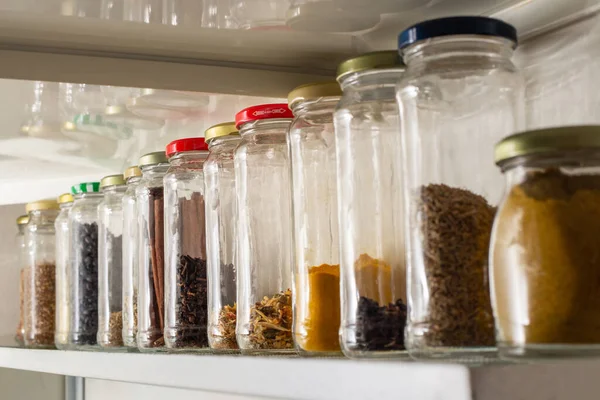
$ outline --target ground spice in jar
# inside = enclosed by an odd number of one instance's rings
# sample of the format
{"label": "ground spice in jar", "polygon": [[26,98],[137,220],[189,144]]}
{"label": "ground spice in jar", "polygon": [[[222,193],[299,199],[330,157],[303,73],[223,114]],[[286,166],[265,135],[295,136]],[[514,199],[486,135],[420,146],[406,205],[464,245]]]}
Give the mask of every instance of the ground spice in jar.
{"label": "ground spice in jar", "polygon": [[[36,347],[54,347],[55,305],[55,264],[51,263],[41,263],[25,270],[26,287],[25,291],[26,295],[25,302],[25,341],[27,346]],[[33,279],[33,282],[26,281]]]}
{"label": "ground spice in jar", "polygon": [[109,319],[109,329],[108,333],[107,342],[103,346],[111,346],[118,347],[123,346],[122,331],[123,327],[122,312],[120,311],[118,312],[111,312]]}
{"label": "ground spice in jar", "polygon": [[297,289],[297,304],[300,321],[295,328],[295,341],[304,351],[325,352],[334,352],[340,350],[339,339],[340,313],[340,269],[339,265],[322,264],[308,268],[308,287],[304,290]]}
{"label": "ground spice in jar", "polygon": [[432,184],[421,188],[418,206],[418,212],[423,243],[423,257],[425,278],[428,286],[428,304],[426,320],[417,322],[427,327],[417,347],[421,345],[429,347],[482,347],[495,345],[494,324],[491,307],[488,279],[488,254],[492,225],[496,209],[487,203],[486,199],[467,190],[451,187],[441,184]]}
{"label": "ground spice in jar", "polygon": [[252,307],[250,312],[249,343],[256,349],[269,349],[273,350],[282,349],[291,349],[294,347],[292,335],[292,294],[290,289],[270,297],[266,296]]}
{"label": "ground spice in jar", "polygon": [[495,305],[498,329],[503,342],[510,344],[600,344],[600,256],[600,177],[596,175],[569,175],[557,169],[549,169],[544,171],[529,173],[523,178],[523,182],[510,190],[498,215],[493,252]]}

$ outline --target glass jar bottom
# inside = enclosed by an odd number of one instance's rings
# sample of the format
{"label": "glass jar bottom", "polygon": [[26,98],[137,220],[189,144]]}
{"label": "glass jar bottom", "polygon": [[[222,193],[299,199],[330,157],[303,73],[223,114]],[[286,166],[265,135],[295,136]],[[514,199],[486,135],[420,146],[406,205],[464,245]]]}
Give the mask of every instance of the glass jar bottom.
{"label": "glass jar bottom", "polygon": [[596,358],[600,356],[600,344],[538,344],[516,345],[503,343],[498,345],[499,356],[503,359],[514,361],[531,361],[547,359],[568,358]]}
{"label": "glass jar bottom", "polygon": [[354,359],[395,359],[405,361],[413,361],[407,350],[395,350],[383,351],[367,350],[349,347],[343,348],[343,353],[346,357]]}
{"label": "glass jar bottom", "polygon": [[241,355],[260,356],[297,356],[298,354],[296,349],[241,349]]}
{"label": "glass jar bottom", "polygon": [[327,358],[341,358],[345,357],[341,350],[337,351],[308,351],[301,348],[298,349],[298,354],[303,357],[307,357],[320,358],[320,357]]}
{"label": "glass jar bottom", "polygon": [[427,361],[444,362],[477,365],[494,363],[503,361],[499,357],[497,347],[471,347],[467,348],[463,347],[425,347],[423,348],[413,349],[409,350],[409,354],[413,359],[421,361]]}

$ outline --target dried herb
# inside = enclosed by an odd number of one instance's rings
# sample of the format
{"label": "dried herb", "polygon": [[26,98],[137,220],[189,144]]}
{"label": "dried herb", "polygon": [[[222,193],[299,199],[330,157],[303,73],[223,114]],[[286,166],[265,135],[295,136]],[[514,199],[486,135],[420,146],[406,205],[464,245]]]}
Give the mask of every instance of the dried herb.
{"label": "dried herb", "polygon": [[42,263],[26,269],[24,274],[25,284],[25,312],[24,316],[25,334],[25,344],[30,347],[54,347],[55,305],[55,264],[51,263]]}
{"label": "dried herb", "polygon": [[226,305],[220,310],[219,315],[217,329],[218,333],[211,336],[211,348],[219,350],[236,350],[239,348],[237,344],[236,337],[237,303],[232,306]]}
{"label": "dried herb", "polygon": [[360,297],[357,308],[356,331],[356,350],[381,351],[404,350],[404,332],[406,323],[407,311],[406,305],[399,299],[395,303],[385,306],[381,306],[374,300],[364,297]]}
{"label": "dried herb", "polygon": [[292,294],[290,289],[270,297],[266,296],[252,308],[250,313],[249,344],[255,349],[293,349],[292,326]]}
{"label": "dried herb", "polygon": [[109,320],[109,327],[107,335],[107,339],[103,346],[108,347],[118,347],[123,346],[122,332],[123,324],[122,316],[122,312],[111,312]]}
{"label": "dried herb", "polygon": [[418,212],[423,242],[424,271],[429,293],[427,301],[426,320],[411,322],[426,326],[417,348],[421,345],[431,347],[475,347],[495,345],[494,326],[491,307],[488,280],[488,254],[491,231],[495,210],[483,197],[464,189],[454,188],[441,184],[432,184],[421,188],[418,206]]}

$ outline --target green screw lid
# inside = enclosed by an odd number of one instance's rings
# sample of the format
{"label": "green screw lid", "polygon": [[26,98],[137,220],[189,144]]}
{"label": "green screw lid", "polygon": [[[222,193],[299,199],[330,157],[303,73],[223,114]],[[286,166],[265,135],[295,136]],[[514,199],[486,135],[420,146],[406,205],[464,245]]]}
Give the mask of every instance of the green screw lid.
{"label": "green screw lid", "polygon": [[71,187],[71,191],[73,194],[90,193],[96,193],[100,191],[100,182],[85,182],[77,184]]}

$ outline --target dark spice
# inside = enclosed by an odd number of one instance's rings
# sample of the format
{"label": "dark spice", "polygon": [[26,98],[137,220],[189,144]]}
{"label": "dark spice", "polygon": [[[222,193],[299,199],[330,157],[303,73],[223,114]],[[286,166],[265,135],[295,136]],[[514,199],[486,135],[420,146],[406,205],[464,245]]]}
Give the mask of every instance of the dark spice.
{"label": "dark spice", "polygon": [[381,306],[374,300],[364,297],[360,297],[357,308],[356,331],[356,350],[379,351],[404,350],[404,331],[406,323],[407,311],[406,305],[400,299],[386,306]]}
{"label": "dark spice", "polygon": [[248,342],[255,349],[293,349],[292,326],[292,298],[291,289],[287,290],[271,297],[266,296],[251,309],[250,318],[250,324]]}
{"label": "dark spice", "polygon": [[25,313],[24,317],[25,333],[25,344],[30,347],[54,347],[55,305],[55,264],[51,263],[41,263],[25,270]]}

